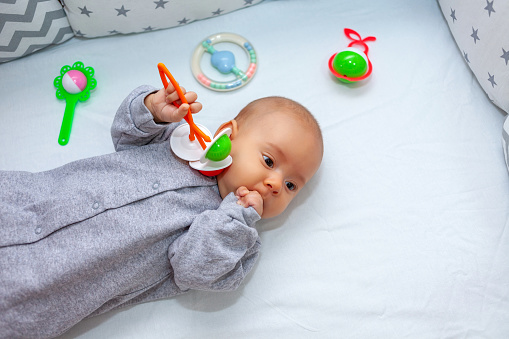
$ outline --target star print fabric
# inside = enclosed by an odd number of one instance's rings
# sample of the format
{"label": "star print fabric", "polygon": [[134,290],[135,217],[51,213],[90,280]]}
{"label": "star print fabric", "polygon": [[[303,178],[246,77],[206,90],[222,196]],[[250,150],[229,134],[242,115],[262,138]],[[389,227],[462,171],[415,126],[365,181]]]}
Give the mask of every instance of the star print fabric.
{"label": "star print fabric", "polygon": [[453,0],[438,0],[443,14],[449,26],[451,32],[460,50],[464,60],[471,69],[481,86],[487,94],[490,100],[509,114],[509,0],[481,0],[475,1]]}
{"label": "star print fabric", "polygon": [[264,0],[143,0],[114,0],[110,1],[98,0],[64,0],[64,8],[75,35],[79,37],[90,38],[120,34],[126,34],[146,32],[189,24],[194,21],[218,16],[259,3]]}

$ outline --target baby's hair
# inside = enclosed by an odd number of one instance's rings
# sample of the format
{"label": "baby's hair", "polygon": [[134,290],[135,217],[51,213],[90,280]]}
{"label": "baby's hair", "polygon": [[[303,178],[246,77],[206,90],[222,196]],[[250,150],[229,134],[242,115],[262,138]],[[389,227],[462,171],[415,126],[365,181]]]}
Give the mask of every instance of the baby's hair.
{"label": "baby's hair", "polygon": [[279,96],[269,96],[252,101],[241,110],[235,118],[238,124],[244,123],[253,118],[256,118],[258,114],[266,112],[268,113],[275,108],[291,115],[299,119],[306,127],[310,128],[319,140],[322,146],[322,152],[323,150],[323,136],[318,122],[311,112],[303,105],[291,99]]}

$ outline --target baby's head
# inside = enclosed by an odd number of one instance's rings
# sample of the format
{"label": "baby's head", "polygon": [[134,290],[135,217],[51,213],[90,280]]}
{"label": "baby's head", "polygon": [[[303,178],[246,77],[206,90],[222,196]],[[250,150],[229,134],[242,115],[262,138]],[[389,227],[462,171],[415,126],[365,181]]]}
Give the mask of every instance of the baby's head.
{"label": "baby's head", "polygon": [[233,159],[233,164],[217,177],[220,194],[223,198],[231,192],[235,192],[239,186],[245,186],[251,191],[257,191],[263,199],[263,211],[262,218],[268,218],[276,216],[283,212],[291,201],[316,172],[321,162],[323,153],[323,141],[320,128],[316,120],[306,108],[292,100],[280,97],[268,97],[253,101],[244,108],[234,119],[220,126],[218,132],[227,127],[232,128],[231,140],[232,144],[231,155]]}

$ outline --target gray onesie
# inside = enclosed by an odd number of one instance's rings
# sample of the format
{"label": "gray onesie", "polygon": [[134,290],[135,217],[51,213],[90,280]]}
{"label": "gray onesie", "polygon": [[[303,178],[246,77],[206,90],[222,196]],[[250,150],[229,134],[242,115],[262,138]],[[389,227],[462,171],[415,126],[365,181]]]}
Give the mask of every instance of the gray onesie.
{"label": "gray onesie", "polygon": [[223,201],[219,194],[216,180],[202,175],[174,156],[169,147],[169,137],[177,124],[156,124],[143,102],[146,95],[156,89],[144,85],[133,91],[120,106],[111,129],[116,153],[77,161],[49,171],[37,173],[19,172],[0,172],[0,337],[52,337],[62,333],[84,318],[123,306],[174,296],[192,289],[225,291],[236,289],[253,266],[258,256],[260,241],[254,225],[260,218],[254,209],[241,207],[232,192]]}

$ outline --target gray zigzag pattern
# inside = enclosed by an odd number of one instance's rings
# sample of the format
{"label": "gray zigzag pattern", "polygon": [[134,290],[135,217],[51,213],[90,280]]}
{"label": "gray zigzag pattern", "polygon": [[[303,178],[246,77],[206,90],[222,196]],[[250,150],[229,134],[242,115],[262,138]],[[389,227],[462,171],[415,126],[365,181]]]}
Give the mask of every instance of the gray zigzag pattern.
{"label": "gray zigzag pattern", "polygon": [[[14,59],[28,55],[35,52],[48,46],[48,44],[33,44],[22,54],[24,55],[17,56],[14,58],[10,57],[4,58],[0,57],[0,62],[5,62],[10,61]],[[54,43],[56,43],[62,39],[66,34],[73,33],[70,27],[64,27],[59,30],[59,31],[57,35],[57,38],[55,38]]]}
{"label": "gray zigzag pattern", "polygon": [[17,14],[0,14],[0,32],[2,31],[4,26],[6,22],[10,21],[15,22],[32,22],[33,20],[34,14],[38,5],[38,2],[44,2],[49,0],[36,0],[34,1],[29,1],[29,3],[25,12],[23,15]]}
{"label": "gray zigzag pattern", "polygon": [[[57,32],[56,38],[53,40],[52,44],[56,44],[60,42],[65,35],[70,33],[73,34],[73,32],[70,27],[62,27],[64,28],[60,28],[58,34]],[[27,50],[22,56],[24,56],[32,53],[40,49],[48,46],[47,42],[44,44],[36,44],[30,45],[30,46]]]}
{"label": "gray zigzag pattern", "polygon": [[54,39],[51,43],[52,44],[56,44],[61,43],[65,35],[70,34],[72,34],[74,37],[74,33],[70,26],[66,26],[61,28],[60,28]]}
{"label": "gray zigzag pattern", "polygon": [[[43,23],[39,31],[17,31],[14,33],[9,45],[5,46],[0,46],[0,51],[5,52],[12,52],[16,50],[20,43],[23,38],[28,37],[42,37],[46,36],[54,19],[59,19],[66,16],[63,10],[56,10],[58,11],[47,12]],[[70,33],[71,31],[70,27],[65,27],[68,28]]]}

